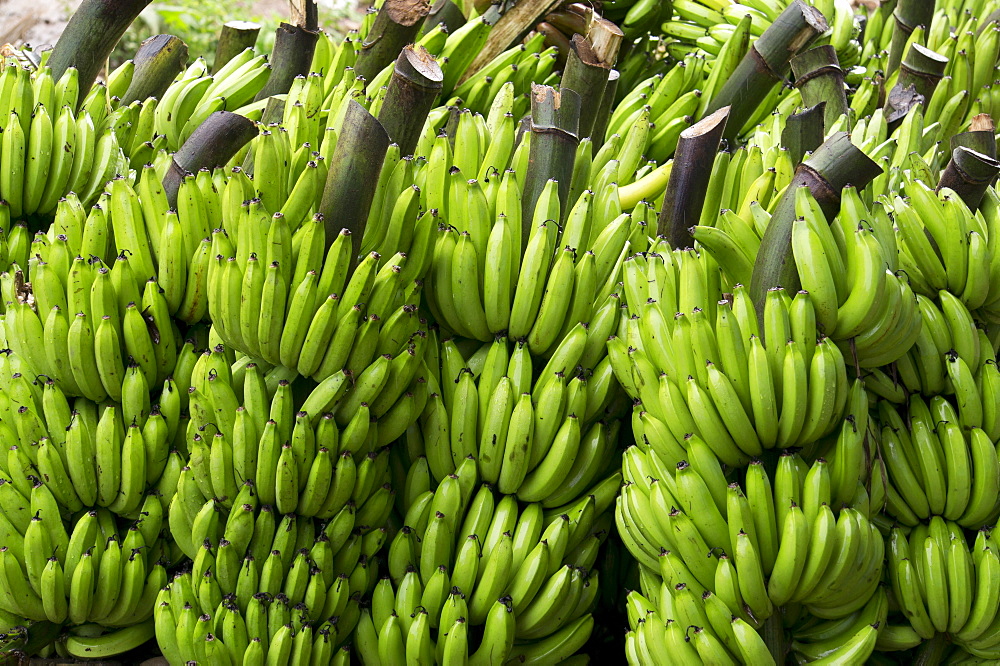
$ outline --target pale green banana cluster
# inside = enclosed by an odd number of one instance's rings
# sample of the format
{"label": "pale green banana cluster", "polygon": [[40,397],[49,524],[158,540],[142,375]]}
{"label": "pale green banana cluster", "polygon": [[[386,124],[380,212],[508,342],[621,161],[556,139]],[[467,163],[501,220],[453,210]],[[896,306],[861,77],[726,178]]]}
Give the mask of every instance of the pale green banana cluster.
{"label": "pale green banana cluster", "polygon": [[47,216],[54,212],[61,198],[74,191],[82,202],[89,203],[99,194],[106,181],[127,167],[128,162],[122,147],[131,145],[132,137],[110,112],[107,98],[96,87],[90,91],[80,91],[76,68],[69,68],[57,82],[47,66],[33,73],[8,57],[0,75],[0,123],[4,129],[0,143],[3,165],[0,175],[0,196],[6,203],[13,219],[36,215]]}
{"label": "pale green banana cluster", "polygon": [[[65,394],[101,401],[108,397],[121,402],[125,392],[147,394],[163,382],[175,364],[179,334],[163,290],[153,278],[150,247],[134,240],[138,234],[145,236],[145,230],[136,224],[143,218],[132,189],[123,178],[111,181],[106,201],[111,219],[101,206],[94,206],[88,215],[80,205],[62,204],[48,232],[37,234],[29,249],[31,254],[23,266],[14,262],[0,280],[7,311],[4,323],[10,348],[22,358],[35,374],[43,374],[56,381]],[[108,249],[120,246],[134,249],[116,256]]]}
{"label": "pale green banana cluster", "polygon": [[[671,40],[668,46],[671,54],[685,54],[697,48],[717,63],[725,63],[723,55],[731,42],[742,43],[742,50],[737,57],[737,61],[745,53],[748,43],[756,39],[774,22],[789,3],[785,0],[745,0],[738,2],[731,0],[672,0],[673,17],[661,25],[662,34]],[[809,2],[825,16],[831,27],[827,42],[835,47],[839,61],[846,67],[851,67],[861,62],[862,46],[858,40],[860,32],[854,7],[848,0],[817,0]]]}
{"label": "pale green banana cluster", "polygon": [[121,128],[126,128],[132,149],[125,151],[131,161],[132,168],[139,168],[162,150],[174,153],[200,124],[217,111],[234,111],[258,121],[261,109],[251,104],[255,96],[267,82],[271,69],[265,54],[255,54],[253,48],[247,48],[235,56],[213,74],[209,74],[208,65],[203,57],[198,57],[180,71],[160,97],[134,101],[127,105],[119,105],[118,101],[126,92],[133,81],[135,70],[134,62],[128,59],[109,75],[106,90],[111,107],[110,114]]}
{"label": "pale green banana cluster", "polygon": [[[164,654],[172,664],[195,660],[206,663],[334,663],[339,646],[351,635],[360,615],[359,600],[374,588],[378,571],[377,557],[386,537],[386,531],[362,524],[364,508],[355,512],[353,504],[342,508],[326,523],[293,514],[280,515],[269,505],[261,504],[252,481],[245,482],[227,515],[214,498],[201,505],[191,529],[192,540],[200,539],[190,572],[179,574],[159,592],[155,604],[156,637]],[[182,480],[176,497],[182,502],[198,506],[197,490],[186,493]]]}
{"label": "pale green banana cluster", "polygon": [[965,533],[958,524],[936,515],[926,524],[918,524],[907,534],[900,528],[893,528],[889,541],[887,569],[893,595],[911,625],[896,627],[888,638],[879,637],[883,649],[900,650],[919,645],[921,641],[933,638],[937,632],[948,632],[954,642],[969,654],[988,661],[997,659],[1000,653],[995,631],[1000,600],[995,592],[997,559],[995,542],[987,532],[979,531],[972,547],[967,544]]}
{"label": "pale green banana cluster", "polygon": [[374,587],[370,610],[363,611],[355,637],[357,651],[364,664],[447,663],[456,660],[479,664],[524,663],[557,663],[575,653],[589,638],[593,625],[592,610],[598,591],[598,573],[595,566],[599,548],[610,525],[609,509],[621,480],[616,473],[595,485],[590,495],[568,506],[548,511],[541,503],[520,504],[513,495],[497,495],[489,483],[479,483],[475,458],[467,458],[431,489],[427,472],[414,474],[413,468],[427,468],[426,459],[417,459],[406,477],[402,527],[388,548],[388,575]]}
{"label": "pale green banana cluster", "polygon": [[[592,337],[582,326],[566,338],[546,364],[536,373],[527,344],[512,345],[504,336],[491,343],[476,344],[467,357],[453,339],[430,345],[427,362],[434,370],[428,400],[417,424],[405,433],[412,475],[441,482],[469,459],[475,459],[479,477],[504,494],[516,495],[521,501],[542,503],[547,509],[568,506],[581,497],[615,464],[613,452],[617,441],[617,417],[622,411],[621,397],[606,355],[593,367],[594,354],[603,355],[603,346],[592,341],[603,340],[614,325],[608,325],[604,335]],[[617,300],[603,319],[617,316]]]}

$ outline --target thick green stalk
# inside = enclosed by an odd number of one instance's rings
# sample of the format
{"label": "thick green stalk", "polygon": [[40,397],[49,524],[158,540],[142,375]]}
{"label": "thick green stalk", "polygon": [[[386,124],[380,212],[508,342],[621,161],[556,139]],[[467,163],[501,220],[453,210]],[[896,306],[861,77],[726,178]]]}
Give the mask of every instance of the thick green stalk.
{"label": "thick green stalk", "polygon": [[808,47],[819,35],[828,29],[828,23],[819,11],[799,0],[793,0],[771,25],[751,47],[732,75],[706,109],[706,115],[726,106],[732,106],[725,137],[733,140],[740,130],[753,115],[775,85],[783,82],[788,72],[791,58]]}
{"label": "thick green stalk", "polygon": [[330,163],[319,211],[325,221],[327,245],[331,245],[342,229],[348,229],[352,236],[351,271],[356,264],[368,216],[378,183],[380,171],[390,143],[389,135],[379,121],[357,102],[351,100]]}
{"label": "thick green stalk", "polygon": [[[143,9],[149,4],[150,0],[85,0],[71,17],[65,29],[59,38],[47,62],[52,71],[53,79],[58,80],[68,67],[76,67],[78,71],[79,89],[84,92],[90,89],[113,49],[127,29]],[[86,96],[81,91],[80,100]]]}
{"label": "thick green stalk", "polygon": [[121,99],[121,105],[127,105],[136,100],[144,100],[150,97],[159,98],[170,85],[178,73],[187,65],[188,47],[180,38],[172,35],[156,35],[145,40],[137,51],[133,59],[135,67],[131,83]]}
{"label": "thick green stalk", "polygon": [[235,20],[225,23],[221,28],[212,68],[213,73],[217,71],[234,57],[246,49],[254,46],[258,37],[261,28],[260,24],[248,21]]}
{"label": "thick green stalk", "polygon": [[793,58],[790,63],[795,79],[795,87],[799,89],[805,107],[814,107],[822,102],[824,106],[824,129],[832,127],[840,116],[848,113],[849,108],[846,93],[845,77],[834,47],[830,45],[822,45],[803,52]]}
{"label": "thick green stalk", "polygon": [[681,132],[673,160],[673,165],[658,220],[657,235],[667,237],[672,247],[681,249],[693,246],[693,239],[689,228],[698,224],[700,218],[714,163],[728,119],[729,108],[725,106]]}
{"label": "thick green stalk", "polygon": [[965,147],[995,159],[997,158],[997,146],[994,123],[989,114],[982,113],[973,117],[971,122],[969,131],[954,135],[951,139],[950,146],[952,150],[959,147]]}
{"label": "thick green stalk", "polygon": [[394,61],[399,55],[403,47],[414,42],[421,25],[430,10],[427,0],[386,0],[379,10],[368,36],[363,42],[354,67],[357,75],[369,81],[385,67]]}
{"label": "thick green stalk", "polygon": [[798,113],[790,115],[787,120],[781,136],[781,145],[788,150],[793,164],[797,164],[802,161],[806,154],[815,151],[823,142],[825,134],[824,127],[824,110],[827,102],[821,102]]}
{"label": "thick green stalk", "polygon": [[[904,90],[912,87],[916,93],[922,97],[924,108],[928,104],[938,83],[943,78],[949,59],[914,42],[899,67],[899,72],[896,85],[893,90],[899,89]],[[900,117],[900,110],[891,107],[894,97],[890,92],[885,109],[885,115],[888,122],[892,123],[900,120],[906,114],[905,110]]]}
{"label": "thick green stalk", "polygon": [[438,63],[424,47],[411,45],[403,48],[397,59],[378,118],[393,142],[399,145],[401,156],[411,155],[417,144],[427,116],[442,88],[443,73]]}
{"label": "thick green stalk", "polygon": [[579,95],[571,90],[556,91],[553,87],[532,84],[530,138],[528,167],[522,192],[522,243],[526,244],[530,235],[534,207],[547,181],[554,178],[558,183],[558,192],[562,210],[565,215],[574,166],[576,149],[579,142],[578,132],[581,101]]}
{"label": "thick green stalk", "polygon": [[[572,36],[571,45],[560,86],[560,91],[573,90],[583,99],[592,100],[600,99],[603,95],[608,79],[610,64],[601,61],[587,38],[579,33]],[[599,109],[599,104],[589,104],[581,106],[579,133],[580,138],[590,137]]]}
{"label": "thick green stalk", "polygon": [[270,60],[271,72],[265,85],[254,98],[256,102],[271,96],[287,93],[294,79],[300,75],[308,75],[319,32],[315,29],[282,22],[276,30],[275,46]]}
{"label": "thick green stalk", "polygon": [[972,211],[976,211],[987,189],[1000,172],[1000,162],[987,155],[960,145],[953,150],[951,159],[942,173],[937,189],[949,188],[955,191]]}
{"label": "thick green stalk", "polygon": [[905,45],[911,33],[920,25],[929,26],[933,17],[935,9],[935,0],[899,0],[893,13],[895,23],[890,48],[888,64],[886,70],[886,76],[890,75],[900,64]]}
{"label": "thick green stalk", "polygon": [[220,111],[212,114],[197,128],[191,134],[174,156],[163,181],[164,188],[171,208],[176,207],[176,198],[180,183],[186,174],[198,172],[202,168],[214,169],[225,164],[247,143],[257,134],[257,127],[253,122],[240,115],[225,111]]}

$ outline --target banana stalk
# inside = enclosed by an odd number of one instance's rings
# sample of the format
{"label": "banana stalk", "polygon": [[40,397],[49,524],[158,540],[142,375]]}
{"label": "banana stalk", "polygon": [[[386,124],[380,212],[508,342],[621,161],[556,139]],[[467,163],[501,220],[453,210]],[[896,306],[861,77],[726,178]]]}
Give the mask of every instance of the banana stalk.
{"label": "banana stalk", "polygon": [[895,22],[891,41],[889,58],[885,73],[887,77],[893,73],[900,64],[904,48],[912,32],[919,26],[929,26],[935,11],[936,0],[899,0],[893,13]]}
{"label": "banana stalk", "polygon": [[261,28],[260,24],[248,21],[234,20],[226,23],[221,27],[212,68],[212,73],[216,72],[238,54],[248,48],[252,48],[255,44]]}
{"label": "banana stalk", "polygon": [[330,164],[319,211],[325,220],[327,251],[342,229],[348,229],[352,236],[352,249],[350,265],[347,275],[351,275],[357,262],[366,223],[378,184],[378,177],[390,143],[390,138],[382,124],[356,101],[352,100],[349,104]]}
{"label": "banana stalk", "polygon": [[788,150],[792,163],[798,164],[808,152],[812,152],[822,144],[825,134],[824,130],[826,101],[821,101],[815,105],[800,112],[789,116],[781,135],[781,145]]}
{"label": "banana stalk", "polygon": [[[293,81],[298,75],[308,75],[319,33],[316,25],[293,25],[282,22],[276,30],[275,45],[270,60],[271,72],[267,82],[253,100],[259,101],[275,95],[287,93]],[[264,122],[270,122],[271,118],[265,115]]]}
{"label": "banana stalk", "polygon": [[453,0],[437,0],[431,7],[422,25],[421,32],[421,36],[425,35],[438,25],[443,24],[449,34],[463,26],[467,22],[466,18],[461,9]]}
{"label": "banana stalk", "polygon": [[417,144],[427,116],[442,88],[444,74],[437,62],[423,46],[410,45],[403,48],[396,61],[385,98],[379,111],[378,119],[388,134],[390,140],[399,146],[401,156],[412,155]]}
{"label": "banana stalk", "polygon": [[826,31],[829,27],[826,19],[819,11],[799,0],[794,0],[753,44],[725,85],[707,106],[706,115],[726,106],[732,107],[724,138],[734,139],[744,125],[753,115],[775,85],[779,84],[787,74],[791,58],[809,46],[818,35]]}
{"label": "banana stalk", "polygon": [[531,234],[531,227],[535,205],[549,179],[557,180],[562,215],[568,212],[568,195],[574,167],[576,149],[579,142],[578,132],[581,106],[580,96],[573,90],[556,91],[553,87],[532,84],[529,160],[522,197],[522,252]]}
{"label": "banana stalk", "polygon": [[620,79],[620,72],[615,69],[610,70],[608,78],[598,106],[594,124],[591,133],[591,137],[593,144],[593,148],[596,152],[604,143],[607,125],[610,119],[612,110],[615,104],[618,86]]}
{"label": "banana stalk", "polygon": [[697,224],[700,219],[713,168],[716,154],[726,127],[729,114],[729,107],[723,107],[681,132],[674,158],[674,162],[658,221],[657,235],[666,236],[674,249],[681,249],[694,246],[689,228]]}
{"label": "banana stalk", "polygon": [[[932,96],[937,85],[943,78],[949,59],[914,42],[899,66],[899,74],[894,89],[904,90],[912,86],[917,94],[922,96],[925,109]],[[894,96],[890,94],[887,100],[885,111],[885,116],[891,127],[894,122],[901,121],[907,112],[893,107]]]}
{"label": "banana stalk", "polygon": [[189,173],[196,173],[202,168],[213,168],[225,164],[247,143],[256,135],[257,129],[253,122],[240,115],[225,111],[219,111],[210,115],[200,126],[196,128],[174,156],[163,180],[164,188],[170,208],[175,210],[177,203],[177,193],[184,176]]}
{"label": "banana stalk", "polygon": [[154,35],[143,42],[133,58],[135,69],[129,86],[121,99],[121,105],[126,106],[136,100],[142,101],[150,97],[160,98],[165,90],[170,86],[177,74],[186,67],[188,56],[188,46],[178,37],[171,35]]}
{"label": "banana stalk", "polygon": [[769,289],[780,286],[790,293],[797,291],[800,284],[791,248],[791,234],[795,211],[796,190],[800,187],[808,187],[828,220],[833,220],[839,211],[841,190],[850,183],[860,191],[883,171],[880,167],[852,143],[848,132],[837,132],[829,137],[810,157],[798,165],[791,181],[775,208],[761,241],[751,279],[750,292],[759,321],[763,322],[763,309],[765,296]]}
{"label": "banana stalk", "polygon": [[[574,34],[572,40],[559,91],[572,90],[579,94],[581,99],[599,99],[603,96],[608,80],[609,70],[614,63],[602,61],[587,38],[580,34]],[[594,136],[592,132],[599,109],[599,104],[588,104],[581,107],[578,133],[581,138]]]}
{"label": "banana stalk", "polygon": [[953,149],[951,159],[942,173],[937,189],[949,188],[955,191],[972,211],[976,211],[988,187],[1000,172],[1000,162],[987,155],[963,146],[959,146]]}
{"label": "banana stalk", "polygon": [[[83,92],[90,90],[106,60],[126,30],[151,0],[85,0],[73,14],[55,46],[47,63],[51,70],[53,79],[58,81],[69,67],[77,67],[79,88]],[[79,99],[86,97],[81,94]]]}
{"label": "banana stalk", "polygon": [[824,128],[831,128],[841,115],[847,114],[849,108],[847,100],[844,73],[840,66],[835,48],[830,45],[822,45],[801,53],[793,58],[790,63],[795,79],[795,87],[799,89],[805,107],[813,107],[825,101],[824,115]]}
{"label": "banana stalk", "polygon": [[971,122],[969,131],[955,135],[951,138],[950,149],[954,149],[961,146],[986,155],[993,159],[997,159],[997,145],[993,120],[988,114],[983,113],[973,117]]}
{"label": "banana stalk", "polygon": [[370,31],[361,45],[355,66],[357,75],[369,81],[385,67],[398,57],[404,46],[413,43],[430,8],[427,0],[386,0],[380,8]]}

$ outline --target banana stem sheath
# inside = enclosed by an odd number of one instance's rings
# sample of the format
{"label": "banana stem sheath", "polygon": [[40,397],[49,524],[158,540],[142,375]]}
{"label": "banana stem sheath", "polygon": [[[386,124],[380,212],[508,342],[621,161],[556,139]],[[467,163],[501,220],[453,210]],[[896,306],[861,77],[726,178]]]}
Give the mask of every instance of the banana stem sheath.
{"label": "banana stem sheath", "polygon": [[378,118],[392,141],[399,146],[401,156],[412,155],[416,147],[427,116],[442,89],[444,76],[439,64],[424,47],[410,45],[403,48],[397,59]]}
{"label": "banana stem sheath", "polygon": [[235,20],[226,23],[221,27],[212,68],[213,73],[217,71],[234,57],[246,49],[254,46],[258,37],[261,28],[260,24],[254,22]]}
{"label": "banana stem sheath", "polygon": [[522,242],[525,246],[531,235],[531,227],[535,205],[549,179],[557,180],[562,214],[567,212],[568,204],[567,200],[573,174],[576,149],[579,142],[578,134],[581,103],[580,96],[573,90],[556,91],[553,87],[532,84],[529,158],[522,198]]}
{"label": "banana stem sheath", "polygon": [[[918,44],[914,43],[899,66],[899,73],[894,90],[905,90],[912,86],[913,90],[923,98],[922,104],[926,107],[939,82],[943,78],[949,59]],[[909,105],[904,110],[893,108],[894,95],[890,94],[887,98],[885,109],[885,116],[888,123],[900,123],[908,111]]]}
{"label": "banana stem sheath", "polygon": [[[611,64],[601,61],[588,39],[580,34],[575,34],[571,41],[560,89],[562,91],[569,89],[575,91],[583,99],[600,99],[603,95],[608,79]],[[599,107],[596,103],[581,106],[579,126],[579,136],[583,138],[591,136]]]}
{"label": "banana stem sheath", "polygon": [[730,107],[723,107],[681,132],[678,142],[662,207],[658,219],[657,234],[667,237],[673,249],[682,249],[693,246],[693,238],[688,228],[697,224],[700,219],[713,168],[715,158],[727,125]]}
{"label": "banana stem sheath", "polygon": [[122,97],[120,105],[127,105],[136,100],[144,100],[150,97],[160,98],[179,72],[186,66],[188,57],[188,46],[179,38],[172,35],[154,35],[143,42],[133,58],[135,69],[130,85]]}
{"label": "banana stem sheath", "polygon": [[899,0],[893,13],[895,23],[891,41],[889,58],[885,74],[887,78],[893,73],[900,64],[903,54],[903,49],[911,33],[920,25],[929,26],[933,17],[935,9],[936,0]]}
{"label": "banana stem sheath", "polygon": [[793,58],[790,63],[795,79],[795,87],[799,89],[805,107],[814,107],[821,103],[825,103],[823,116],[824,120],[824,128],[831,128],[841,115],[847,114],[849,108],[846,94],[845,77],[834,47],[830,45],[822,45],[803,52]]}
{"label": "banana stem sheath", "polygon": [[[294,79],[300,75],[308,75],[316,43],[318,39],[318,30],[282,22],[276,30],[275,44],[270,61],[271,65],[271,72],[266,83],[256,96],[255,102],[271,96],[287,93]],[[270,120],[265,116],[265,122]]]}
{"label": "banana stem sheath", "polygon": [[972,211],[976,211],[987,189],[1000,172],[1000,163],[996,159],[963,146],[958,146],[953,150],[951,159],[942,173],[937,189],[949,188],[955,191]]}
{"label": "banana stem sheath", "polygon": [[414,42],[425,18],[431,9],[426,0],[386,0],[379,10],[368,36],[362,44],[355,66],[357,75],[369,81],[385,67],[394,61],[406,45]]}
{"label": "banana stem sheath", "polygon": [[361,105],[351,100],[330,163],[319,211],[323,216],[326,227],[327,250],[343,229],[349,230],[352,236],[352,248],[350,274],[356,264],[368,216],[378,184],[380,171],[390,143],[390,138],[382,124]]}
{"label": "banana stem sheath", "polygon": [[[51,69],[54,80],[58,80],[69,67],[76,67],[78,71],[79,90],[83,91],[90,90],[106,60],[126,30],[145,7],[149,4],[150,0],[85,0],[73,14],[57,42],[47,63]],[[81,102],[85,95],[80,95]]]}
{"label": "banana stem sheath", "polygon": [[781,145],[789,151],[789,155],[793,164],[799,164],[807,153],[815,151],[823,142],[825,134],[825,112],[826,102],[821,102],[798,113],[789,116],[781,135]]}
{"label": "banana stem sheath", "polygon": [[211,169],[226,163],[247,143],[256,135],[257,129],[253,122],[240,115],[225,111],[219,111],[210,115],[189,137],[174,156],[163,182],[169,206],[175,209],[177,201],[177,193],[181,182],[187,173],[197,173],[202,167]]}

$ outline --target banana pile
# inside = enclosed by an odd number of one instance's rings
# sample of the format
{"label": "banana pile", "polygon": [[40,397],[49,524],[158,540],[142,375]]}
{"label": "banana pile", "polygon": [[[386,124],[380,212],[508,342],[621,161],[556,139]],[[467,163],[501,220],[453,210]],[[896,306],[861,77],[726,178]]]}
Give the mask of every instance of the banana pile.
{"label": "banana pile", "polygon": [[363,611],[358,626],[355,645],[364,663],[388,664],[417,659],[442,662],[457,659],[486,664],[514,659],[521,663],[552,663],[570,656],[586,642],[593,625],[591,612],[599,588],[596,558],[611,522],[609,509],[621,479],[614,473],[596,485],[590,495],[564,507],[546,510],[540,502],[521,504],[514,495],[498,495],[490,483],[479,483],[476,460],[470,455],[432,489],[428,487],[429,475],[411,472],[413,468],[427,470],[426,461],[414,465],[406,480],[403,524],[388,548],[388,574],[374,587],[370,608]]}
{"label": "banana pile", "polygon": [[0,192],[12,217],[50,216],[63,196],[73,191],[84,204],[92,202],[106,182],[128,163],[121,146],[131,146],[130,138],[118,134],[116,119],[108,115],[107,102],[97,91],[80,91],[76,68],[69,68],[56,82],[47,66],[34,73],[12,61],[6,61],[0,76],[0,120],[3,130],[0,153],[4,156]]}
{"label": "banana pile", "polygon": [[[0,628],[1,649],[32,649],[44,657],[115,658],[154,639],[168,662],[224,664],[583,664],[602,655],[632,664],[953,663],[1000,659],[1000,565],[993,530],[1000,513],[1000,292],[1000,199],[990,177],[974,182],[957,161],[961,147],[992,169],[1000,25],[982,0],[940,0],[911,32],[912,2],[888,3],[863,19],[847,0],[814,0],[830,28],[815,41],[836,64],[755,93],[721,148],[701,156],[706,188],[678,221],[675,154],[763,34],[781,33],[785,9],[805,11],[801,0],[614,0],[596,8],[558,8],[520,43],[500,50],[491,38],[504,6],[439,6],[411,38],[440,64],[443,80],[412,149],[391,144],[372,178],[372,208],[356,230],[320,214],[350,107],[378,116],[388,102],[395,64],[370,66],[381,2],[346,39],[319,33],[311,62],[279,95],[256,100],[273,73],[269,55],[248,47],[212,74],[202,57],[173,64],[157,96],[135,99],[148,73],[137,56],[85,91],[72,67],[56,81],[47,65],[7,58],[0,73]],[[619,23],[627,38],[593,137],[566,132],[569,184],[544,175],[548,137],[531,115],[560,84],[570,38],[590,40],[595,11]],[[164,183],[179,148],[220,109],[252,119],[258,130],[230,159],[182,176],[176,193]],[[844,135],[880,172],[864,184],[832,188],[821,144]],[[846,88],[846,114],[806,114],[810,78],[830,75]],[[787,230],[782,283],[760,285],[779,229]],[[920,60],[933,60],[940,73],[915,72],[924,87],[908,109],[897,108]]]}

